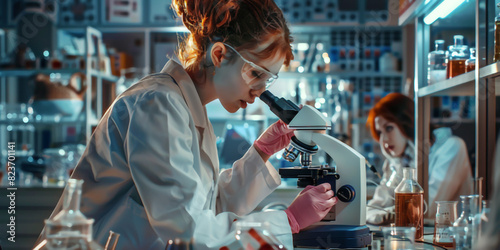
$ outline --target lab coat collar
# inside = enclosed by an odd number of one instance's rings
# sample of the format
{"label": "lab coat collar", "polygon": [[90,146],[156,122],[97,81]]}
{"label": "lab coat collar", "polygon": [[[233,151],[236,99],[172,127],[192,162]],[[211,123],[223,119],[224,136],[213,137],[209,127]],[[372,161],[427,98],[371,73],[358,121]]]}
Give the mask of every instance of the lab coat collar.
{"label": "lab coat collar", "polygon": [[435,136],[435,141],[432,147],[431,148],[431,152],[433,147],[438,147],[444,143],[445,143],[446,140],[452,136],[452,132],[450,128],[448,127],[441,127],[443,128],[438,128],[433,130],[434,138]]}
{"label": "lab coat collar", "polygon": [[196,89],[194,83],[183,67],[177,62],[171,59],[165,65],[161,71],[161,73],[165,73],[170,75],[178,85],[191,112],[194,121],[196,126],[205,129],[208,125],[206,114],[206,108],[202,104],[200,98]]}

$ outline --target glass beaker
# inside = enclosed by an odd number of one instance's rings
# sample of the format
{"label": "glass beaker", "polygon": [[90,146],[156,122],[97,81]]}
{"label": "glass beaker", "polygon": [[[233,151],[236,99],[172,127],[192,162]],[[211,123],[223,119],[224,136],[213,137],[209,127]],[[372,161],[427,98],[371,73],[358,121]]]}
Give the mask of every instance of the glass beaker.
{"label": "glass beaker", "polygon": [[421,241],[423,240],[423,215],[424,211],[423,206],[423,190],[414,177],[416,172],[416,168],[411,168],[407,167],[403,169],[403,179],[399,185],[395,188],[395,207],[396,227],[415,227],[416,231],[415,239]]}
{"label": "glass beaker", "polygon": [[453,247],[453,238],[451,232],[449,228],[453,226],[453,222],[457,219],[457,201],[436,201],[437,205],[437,209],[435,221],[433,243],[445,247]]}
{"label": "glass beaker", "polygon": [[415,249],[414,242],[415,244],[415,239],[416,231],[415,227],[383,227],[382,230],[384,237],[384,249],[390,250],[411,249]]}

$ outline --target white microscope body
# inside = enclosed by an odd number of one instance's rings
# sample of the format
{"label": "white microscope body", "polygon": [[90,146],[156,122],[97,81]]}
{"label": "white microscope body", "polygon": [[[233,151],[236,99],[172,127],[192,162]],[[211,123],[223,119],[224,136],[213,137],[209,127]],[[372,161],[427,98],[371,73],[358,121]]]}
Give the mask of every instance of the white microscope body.
{"label": "white microscope body", "polygon": [[[280,168],[279,172],[282,178],[298,178],[297,185],[303,187],[310,185],[318,185],[322,183],[330,183],[335,194],[339,200],[323,220],[308,227],[293,235],[295,247],[350,248],[365,248],[371,243],[370,229],[366,226],[366,179],[365,158],[356,151],[344,143],[326,134],[326,130],[331,128],[331,122],[316,109],[308,105],[300,108],[292,102],[283,98],[278,98],[268,91],[264,91],[259,98],[271,108],[269,109],[291,128],[296,130],[283,156],[287,160],[293,162],[300,155],[301,166],[288,168]],[[327,166],[320,166],[316,167],[310,166],[312,162],[312,155],[318,151],[318,146],[332,158],[335,164],[335,168]]]}
{"label": "white microscope body", "polygon": [[354,199],[349,202],[345,202],[339,201],[332,209],[331,213],[334,213],[334,220],[326,221],[322,221],[311,226],[312,227],[320,225],[343,225],[362,226],[366,224],[366,177],[365,158],[358,152],[349,146],[333,137],[326,134],[326,130],[331,127],[330,121],[316,109],[306,104],[291,121],[289,124],[289,129],[297,129],[294,133],[298,140],[311,146],[317,145],[331,157],[335,163],[336,167],[336,171],[340,178],[336,182],[336,187],[335,194],[342,187],[348,185],[354,188]]}

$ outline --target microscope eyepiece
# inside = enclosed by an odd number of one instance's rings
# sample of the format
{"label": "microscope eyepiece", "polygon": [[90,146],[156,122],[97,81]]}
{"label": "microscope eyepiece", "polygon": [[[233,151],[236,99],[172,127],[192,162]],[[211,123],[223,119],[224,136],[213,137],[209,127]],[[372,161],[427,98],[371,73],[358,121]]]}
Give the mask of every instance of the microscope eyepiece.
{"label": "microscope eyepiece", "polygon": [[279,98],[272,94],[270,91],[266,90],[261,94],[259,98],[270,107],[270,110],[284,122],[288,125],[291,121],[300,110],[298,106],[292,102],[283,98]]}

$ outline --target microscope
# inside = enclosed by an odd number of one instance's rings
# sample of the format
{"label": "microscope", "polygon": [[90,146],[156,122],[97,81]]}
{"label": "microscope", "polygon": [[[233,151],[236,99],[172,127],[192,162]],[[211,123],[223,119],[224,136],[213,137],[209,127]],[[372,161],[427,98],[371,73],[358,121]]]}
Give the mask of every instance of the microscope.
{"label": "microscope", "polygon": [[[304,187],[308,185],[318,185],[326,182],[330,183],[335,195],[339,201],[329,212],[323,220],[308,227],[293,235],[294,247],[348,248],[365,248],[371,243],[370,229],[366,226],[366,179],[365,158],[358,152],[339,140],[327,134],[326,130],[331,128],[331,123],[325,116],[312,106],[306,105],[300,108],[292,102],[283,98],[278,98],[266,90],[259,98],[269,106],[271,111],[287,124],[290,129],[295,129],[294,136],[283,154],[284,159],[292,162],[299,157],[301,166],[278,169],[282,178],[298,178],[297,187]],[[319,147],[332,158],[335,166],[331,167],[327,165],[311,166],[313,155],[318,151]]]}

